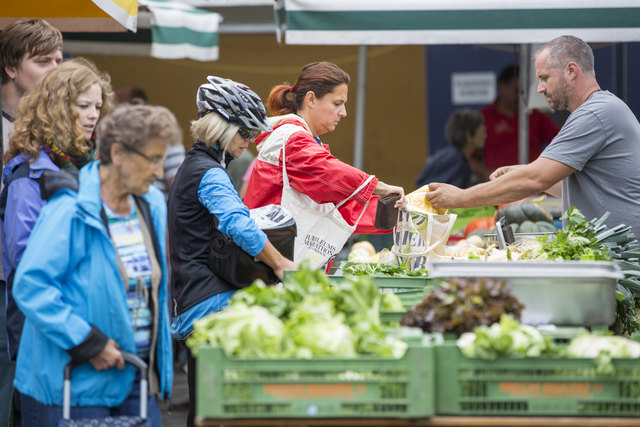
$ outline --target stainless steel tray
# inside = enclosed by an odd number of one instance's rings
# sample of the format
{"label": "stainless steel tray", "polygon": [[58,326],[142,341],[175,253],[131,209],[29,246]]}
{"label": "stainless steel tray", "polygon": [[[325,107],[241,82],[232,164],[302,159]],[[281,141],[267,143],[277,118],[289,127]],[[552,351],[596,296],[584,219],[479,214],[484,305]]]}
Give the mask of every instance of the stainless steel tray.
{"label": "stainless steel tray", "polygon": [[430,268],[432,278],[483,277],[505,280],[512,294],[525,305],[521,318],[522,322],[528,324],[551,324],[567,326],[597,326],[610,325],[615,321],[616,303],[616,281],[625,276],[614,262],[596,261],[565,261],[561,262],[541,261],[518,261],[496,262],[474,261],[432,261]]}
{"label": "stainless steel tray", "polygon": [[[537,237],[545,235],[550,235],[554,237],[555,233],[549,232],[539,232],[537,233],[514,233],[515,243],[524,240],[536,240]],[[490,245],[492,244],[497,245],[498,241],[497,238],[497,234],[493,233],[494,234],[484,234],[484,237],[487,244]]]}

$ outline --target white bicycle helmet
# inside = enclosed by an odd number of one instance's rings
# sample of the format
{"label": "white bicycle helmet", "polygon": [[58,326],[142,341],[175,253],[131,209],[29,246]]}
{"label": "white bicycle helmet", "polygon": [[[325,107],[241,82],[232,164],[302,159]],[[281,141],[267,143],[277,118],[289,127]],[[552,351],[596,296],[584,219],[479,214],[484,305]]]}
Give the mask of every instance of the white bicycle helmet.
{"label": "white bicycle helmet", "polygon": [[197,92],[196,102],[200,118],[213,110],[230,122],[239,126],[243,126],[255,130],[270,132],[272,128],[267,119],[266,110],[259,96],[247,86],[229,79],[220,78],[215,76],[207,76],[207,83],[200,86]]}

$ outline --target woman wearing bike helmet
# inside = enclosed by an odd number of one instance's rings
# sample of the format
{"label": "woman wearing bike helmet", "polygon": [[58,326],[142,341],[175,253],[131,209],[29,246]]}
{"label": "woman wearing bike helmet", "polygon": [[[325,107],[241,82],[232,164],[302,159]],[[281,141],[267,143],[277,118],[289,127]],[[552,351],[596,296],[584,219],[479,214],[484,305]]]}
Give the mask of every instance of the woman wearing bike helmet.
{"label": "woman wearing bike helmet", "polygon": [[317,204],[332,203],[336,205],[346,199],[350,199],[337,210],[349,226],[357,225],[354,233],[385,233],[391,231],[374,228],[379,196],[396,193],[400,196],[394,206],[403,207],[405,203],[404,192],[401,187],[389,185],[341,161],[332,155],[319,138],[323,134],[334,131],[342,118],[346,117],[346,106],[350,76],[337,66],[327,62],[309,63],[303,68],[294,85],[285,84],[275,86],[269,95],[268,106],[271,113],[277,116],[270,119],[274,132],[263,133],[256,141],[259,153],[248,186],[244,201],[249,208],[281,203],[283,192],[282,139],[285,147],[287,178],[293,190],[309,197]]}
{"label": "woman wearing bike helmet", "polygon": [[[219,230],[229,236],[242,249],[271,267],[278,278],[282,279],[283,271],[298,268],[294,263],[280,254],[267,239],[265,234],[250,217],[248,208],[243,204],[225,168],[232,159],[240,157],[252,140],[262,131],[267,131],[271,129],[267,121],[265,109],[259,97],[245,85],[226,79],[209,76],[206,83],[199,87],[196,100],[199,119],[192,122],[191,132],[196,141],[178,171],[169,193],[168,215],[174,320],[171,327],[173,338],[184,339],[192,332],[194,321],[224,308],[237,288],[214,272],[208,265],[212,231]],[[193,425],[195,401],[195,360],[187,349],[188,367],[188,382],[190,399],[187,426]]]}

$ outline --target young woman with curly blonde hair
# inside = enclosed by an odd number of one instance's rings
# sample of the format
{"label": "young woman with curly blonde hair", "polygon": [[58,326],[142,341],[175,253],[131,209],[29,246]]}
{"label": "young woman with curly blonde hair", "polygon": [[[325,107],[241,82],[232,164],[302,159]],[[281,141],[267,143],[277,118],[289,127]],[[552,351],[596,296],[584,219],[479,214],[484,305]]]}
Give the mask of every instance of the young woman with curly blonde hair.
{"label": "young woman with curly blonde hair", "polygon": [[[86,156],[95,156],[95,146],[92,135],[97,121],[101,114],[107,114],[113,107],[113,92],[111,88],[109,76],[101,72],[90,62],[82,58],[78,58],[63,63],[51,74],[46,75],[20,102],[14,130],[10,139],[10,146],[4,156],[4,162],[9,168],[9,162],[21,154],[28,157],[31,163],[38,159],[40,150],[44,151],[59,168],[78,169],[84,165]],[[96,94],[94,105],[87,99]]]}
{"label": "young woman with curly blonde hair", "polygon": [[42,77],[32,90],[21,98],[9,147],[4,156],[5,165],[3,173],[4,189],[0,198],[0,219],[2,223],[2,255],[7,281],[7,325],[9,352],[12,360],[16,360],[24,318],[12,297],[13,276],[24,251],[29,237],[44,204],[39,183],[45,171],[77,170],[96,158],[93,133],[100,116],[110,112],[114,103],[109,76],[100,72],[90,61],[78,58],[63,63]]}

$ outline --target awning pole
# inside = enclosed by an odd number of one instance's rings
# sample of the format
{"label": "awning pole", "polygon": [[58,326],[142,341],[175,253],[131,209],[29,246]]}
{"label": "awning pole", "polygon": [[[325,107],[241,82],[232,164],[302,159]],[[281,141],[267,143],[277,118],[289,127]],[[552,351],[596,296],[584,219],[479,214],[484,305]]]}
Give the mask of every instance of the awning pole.
{"label": "awning pole", "polygon": [[529,123],[527,109],[529,96],[528,95],[529,87],[531,44],[521,44],[520,47],[519,85],[519,98],[518,121],[519,125],[518,132],[518,163],[525,164],[529,163]]}
{"label": "awning pole", "polygon": [[364,165],[363,162],[364,138],[364,130],[366,111],[366,94],[367,62],[367,45],[360,45],[358,48],[358,63],[357,82],[356,95],[355,118],[354,149],[354,159],[353,163],[354,167],[362,170]]}

